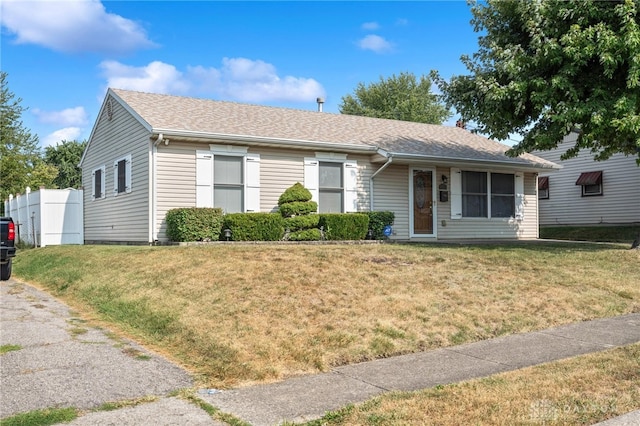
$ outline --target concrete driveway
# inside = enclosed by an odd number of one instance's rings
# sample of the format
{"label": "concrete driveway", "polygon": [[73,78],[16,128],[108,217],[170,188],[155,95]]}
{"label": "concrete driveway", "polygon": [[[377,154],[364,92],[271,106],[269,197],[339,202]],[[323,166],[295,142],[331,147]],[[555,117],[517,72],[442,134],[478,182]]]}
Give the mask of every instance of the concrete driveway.
{"label": "concrete driveway", "polygon": [[191,378],[186,371],[163,358],[132,342],[113,337],[108,331],[89,326],[51,296],[28,285],[11,280],[0,283],[0,345],[15,345],[20,348],[0,355],[0,400],[0,419],[19,413],[53,407],[73,407],[83,410],[92,410],[107,402],[125,401],[152,396],[161,397],[159,401],[113,412],[95,412],[79,418],[74,424],[148,424],[151,419],[154,425],[185,424],[216,424],[209,415],[194,405],[179,399],[166,397],[172,391],[193,386]]}

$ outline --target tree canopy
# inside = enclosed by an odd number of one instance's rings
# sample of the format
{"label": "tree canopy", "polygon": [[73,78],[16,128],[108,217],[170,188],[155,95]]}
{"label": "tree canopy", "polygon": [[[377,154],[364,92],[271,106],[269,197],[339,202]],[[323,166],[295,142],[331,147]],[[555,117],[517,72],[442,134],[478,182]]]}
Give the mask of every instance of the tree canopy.
{"label": "tree canopy", "polygon": [[363,83],[359,83],[353,94],[344,96],[339,107],[340,113],[345,114],[436,124],[440,124],[450,117],[452,113],[439,101],[438,96],[431,92],[431,80],[425,76],[421,76],[419,81],[413,73],[402,73],[398,76],[394,75],[387,79],[381,77],[379,82],[370,84],[366,87]]}
{"label": "tree canopy", "polygon": [[8,89],[7,72],[0,72],[0,200],[4,201],[10,194],[23,193],[28,186],[35,190],[42,186],[51,186],[58,172],[55,166],[45,163],[42,157],[42,153],[38,145],[38,137],[25,128],[21,119],[22,113],[27,109],[21,106],[22,99],[18,98]]}
{"label": "tree canopy", "polygon": [[79,188],[82,184],[82,173],[79,164],[86,146],[86,141],[81,142],[75,141],[66,141],[66,140],[55,146],[49,146],[45,148],[44,159],[45,162],[56,167],[58,171],[58,175],[53,181],[53,185],[58,188]]}
{"label": "tree canopy", "polygon": [[481,33],[478,53],[461,58],[471,75],[454,76],[447,82],[434,71],[431,76],[441,90],[448,106],[455,108],[464,121],[476,122],[478,132],[502,141],[512,133],[519,133],[525,138],[507,153],[514,156],[528,151],[553,149],[570,131],[578,134],[577,143],[562,158],[576,156],[580,149],[590,149],[596,160],[604,160],[617,153],[635,156],[640,163],[640,1],[554,0],[520,1],[486,0],[472,5],[474,31]]}

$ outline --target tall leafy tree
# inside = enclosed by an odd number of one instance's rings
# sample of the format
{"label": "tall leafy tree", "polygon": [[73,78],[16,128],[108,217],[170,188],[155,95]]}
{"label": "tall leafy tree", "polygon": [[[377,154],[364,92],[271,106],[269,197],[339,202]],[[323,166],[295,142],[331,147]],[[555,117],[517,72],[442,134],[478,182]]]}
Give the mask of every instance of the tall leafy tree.
{"label": "tall leafy tree", "polygon": [[6,72],[0,71],[0,197],[3,202],[9,194],[24,193],[26,186],[37,189],[41,186],[52,186],[52,183],[58,172],[56,167],[45,163],[42,157],[42,153],[38,145],[38,135],[32,135],[29,130],[24,127],[21,117],[26,108],[21,106],[22,99],[18,98],[9,90]]}
{"label": "tall leafy tree", "polygon": [[438,96],[431,92],[431,80],[425,76],[421,76],[419,81],[413,73],[402,73],[398,76],[394,75],[386,79],[381,77],[379,82],[366,85],[359,83],[353,94],[344,96],[339,107],[340,113],[345,114],[410,121],[434,124],[441,124],[452,115],[450,111],[439,101]]}
{"label": "tall leafy tree", "polygon": [[44,159],[46,163],[56,167],[58,171],[57,177],[53,180],[53,184],[59,188],[79,188],[82,184],[82,173],[79,164],[86,146],[86,141],[81,142],[75,141],[66,141],[66,140],[55,146],[49,146],[45,148]]}
{"label": "tall leafy tree", "polygon": [[472,3],[473,23],[476,32],[480,32],[478,53],[461,58],[471,75],[454,76],[449,82],[444,80],[433,71],[431,75],[443,93],[448,106],[454,107],[464,120],[477,122],[479,132],[500,140],[506,139],[510,133],[519,133],[525,138],[510,150],[508,154],[516,155],[534,150],[547,150],[555,148],[565,135],[573,131],[578,134],[577,143],[563,158],[575,157],[580,149],[590,149],[596,160],[605,160],[615,153],[637,156],[640,165],[640,0],[601,1],[593,0],[545,0],[529,1],[487,0]]}

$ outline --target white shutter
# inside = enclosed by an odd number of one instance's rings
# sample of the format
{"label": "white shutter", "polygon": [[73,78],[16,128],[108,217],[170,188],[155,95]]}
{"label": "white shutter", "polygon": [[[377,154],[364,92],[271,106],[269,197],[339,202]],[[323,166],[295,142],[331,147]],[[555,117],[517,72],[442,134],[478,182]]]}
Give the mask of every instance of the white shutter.
{"label": "white shutter", "polygon": [[245,204],[244,202],[246,212],[261,212],[260,197],[260,155],[256,154],[247,154],[245,158]]}
{"label": "white shutter", "polygon": [[356,161],[346,161],[343,163],[344,177],[344,212],[358,212],[358,195],[357,191],[358,175],[358,167]]}
{"label": "white shutter", "polygon": [[116,160],[115,162],[114,160],[113,178],[114,186],[113,191],[114,189],[114,195],[118,195],[118,161],[120,160]]}
{"label": "white shutter", "polygon": [[132,190],[132,164],[131,155],[128,155],[125,161],[125,192],[129,194]]}
{"label": "white shutter", "polygon": [[311,192],[312,196],[312,200],[318,202],[319,200],[319,161],[314,158],[304,158],[304,186]]}
{"label": "white shutter", "polygon": [[208,151],[196,151],[196,207],[213,207],[213,154]]}
{"label": "white shutter", "polygon": [[106,198],[106,168],[107,167],[103,166],[100,168],[101,172],[101,198]]}
{"label": "white shutter", "polygon": [[460,168],[450,168],[450,179],[451,195],[450,199],[451,211],[451,219],[462,219],[462,176]]}
{"label": "white shutter", "polygon": [[524,220],[524,206],[525,202],[524,189],[524,173],[520,172],[516,172],[515,175],[515,220]]}
{"label": "white shutter", "polygon": [[92,194],[92,199],[94,199],[94,201],[96,197],[95,190],[96,183],[95,180],[96,171],[95,169],[92,173],[92,191],[91,196]]}

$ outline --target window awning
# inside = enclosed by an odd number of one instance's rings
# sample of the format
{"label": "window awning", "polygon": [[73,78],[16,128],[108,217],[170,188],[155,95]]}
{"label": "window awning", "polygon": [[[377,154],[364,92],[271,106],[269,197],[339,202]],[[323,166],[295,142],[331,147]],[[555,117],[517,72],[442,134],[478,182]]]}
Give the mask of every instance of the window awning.
{"label": "window awning", "polygon": [[584,186],[589,185],[594,185],[601,184],[602,180],[602,171],[595,171],[591,172],[586,172],[582,173],[576,182],[576,185],[580,185]]}
{"label": "window awning", "polygon": [[545,190],[549,188],[549,178],[548,176],[544,176],[542,177],[538,177],[538,189],[541,190]]}

